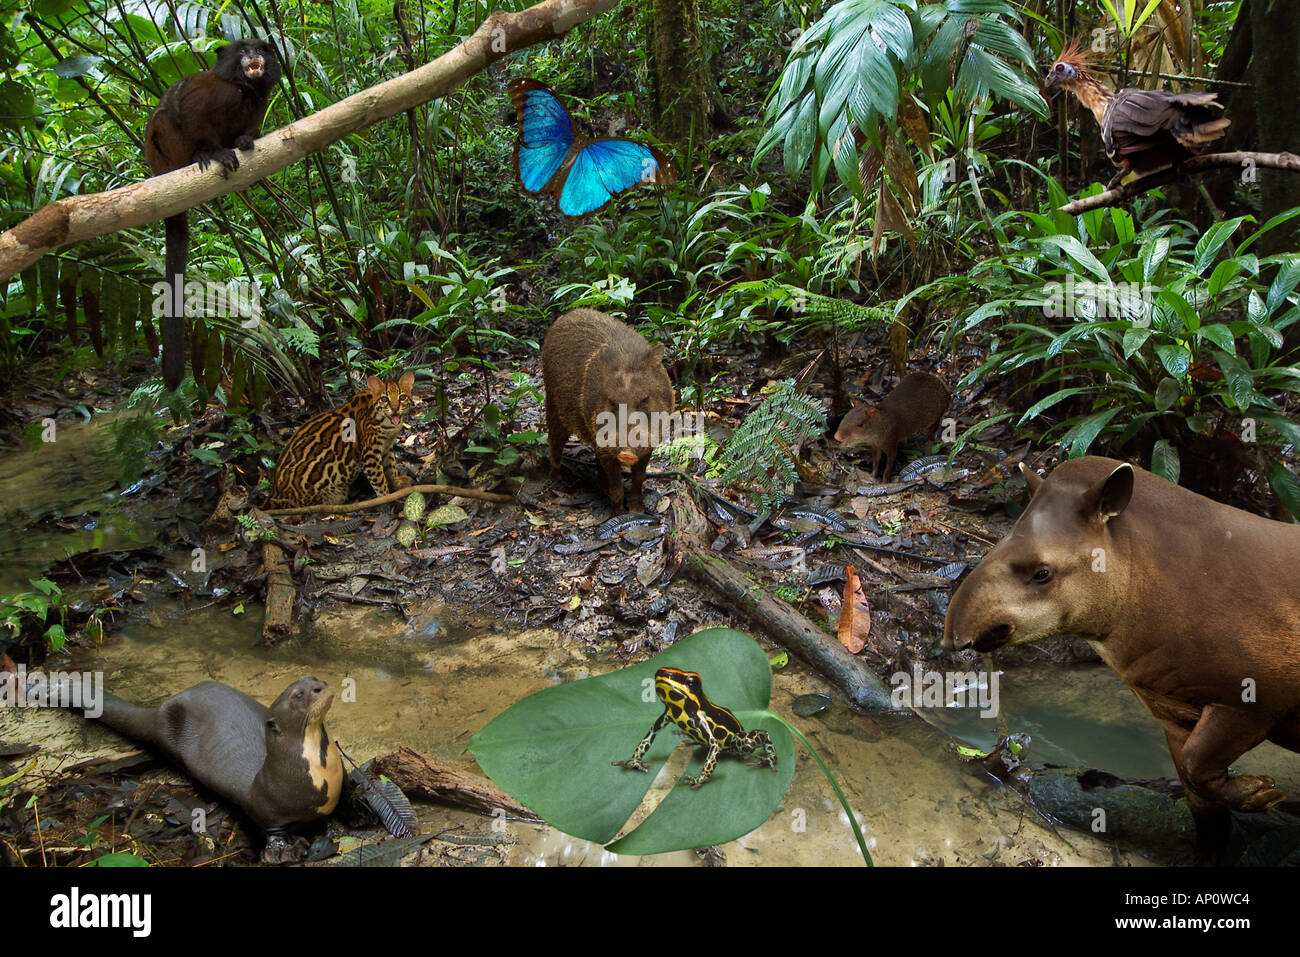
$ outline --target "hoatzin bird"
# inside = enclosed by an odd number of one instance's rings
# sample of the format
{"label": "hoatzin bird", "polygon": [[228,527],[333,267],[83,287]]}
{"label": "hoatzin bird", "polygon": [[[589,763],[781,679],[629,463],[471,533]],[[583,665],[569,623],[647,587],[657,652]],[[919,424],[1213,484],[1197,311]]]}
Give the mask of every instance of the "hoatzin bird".
{"label": "hoatzin bird", "polygon": [[1045,87],[1060,86],[1072,92],[1083,106],[1092,112],[1100,127],[1107,154],[1120,171],[1107,188],[1121,181],[1126,184],[1161,170],[1176,166],[1221,136],[1230,123],[1213,93],[1200,92],[1178,93],[1128,88],[1112,93],[1090,72],[1089,54],[1075,42],[1065,47],[1045,78]]}

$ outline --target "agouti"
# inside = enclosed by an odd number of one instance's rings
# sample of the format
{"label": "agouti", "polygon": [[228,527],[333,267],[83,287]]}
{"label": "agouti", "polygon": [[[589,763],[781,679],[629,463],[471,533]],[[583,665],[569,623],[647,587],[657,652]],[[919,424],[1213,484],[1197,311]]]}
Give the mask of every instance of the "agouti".
{"label": "agouti", "polygon": [[[541,352],[551,475],[558,475],[563,447],[571,434],[577,434],[584,443],[592,446],[605,475],[607,491],[614,513],[642,510],[642,487],[651,451],[667,431],[676,396],[662,362],[664,346],[654,346],[629,326],[601,312],[580,307],[559,317],[547,332]],[[631,490],[625,501],[621,467],[631,467]]]}
{"label": "agouti", "polygon": [[842,420],[834,438],[844,446],[867,445],[873,447],[872,478],[876,478],[879,459],[885,458],[885,468],[880,480],[887,480],[891,475],[899,441],[911,435],[924,432],[933,437],[950,404],[950,393],[940,379],[928,373],[912,372],[905,376],[894,390],[876,408],[858,401]]}

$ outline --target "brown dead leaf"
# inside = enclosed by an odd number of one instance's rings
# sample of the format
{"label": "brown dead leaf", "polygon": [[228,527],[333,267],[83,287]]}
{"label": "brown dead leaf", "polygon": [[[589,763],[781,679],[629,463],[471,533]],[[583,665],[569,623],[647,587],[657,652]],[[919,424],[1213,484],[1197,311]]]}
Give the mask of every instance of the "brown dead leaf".
{"label": "brown dead leaf", "polygon": [[846,581],[843,593],[841,610],[837,630],[837,635],[842,645],[853,654],[857,654],[865,647],[871,626],[870,606],[854,566],[845,566]]}

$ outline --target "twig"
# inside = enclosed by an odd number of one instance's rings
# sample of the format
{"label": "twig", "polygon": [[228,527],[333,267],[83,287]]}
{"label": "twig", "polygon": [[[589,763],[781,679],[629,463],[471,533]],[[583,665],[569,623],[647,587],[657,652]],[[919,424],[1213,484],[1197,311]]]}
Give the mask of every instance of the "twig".
{"label": "twig", "polygon": [[430,494],[444,494],[500,503],[507,503],[514,500],[511,495],[437,484],[423,484],[410,486],[369,500],[341,505],[318,505],[264,510],[266,515],[273,516],[328,513],[335,514],[344,514],[362,510],[402,499],[415,492]]}

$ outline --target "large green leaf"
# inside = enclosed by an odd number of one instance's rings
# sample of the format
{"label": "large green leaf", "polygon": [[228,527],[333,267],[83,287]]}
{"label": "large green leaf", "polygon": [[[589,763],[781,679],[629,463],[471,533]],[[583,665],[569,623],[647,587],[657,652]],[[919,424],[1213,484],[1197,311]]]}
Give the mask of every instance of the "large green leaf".
{"label": "large green leaf", "polygon": [[1193,258],[1193,271],[1202,276],[1206,268],[1218,252],[1240,225],[1248,217],[1240,216],[1229,220],[1223,220],[1212,225],[1203,235],[1196,245]]}
{"label": "large green leaf", "polygon": [[1069,446],[1069,457],[1073,458],[1085,455],[1093,441],[1111,419],[1121,411],[1121,407],[1117,406],[1091,415],[1079,422],[1062,437],[1061,444]]}
{"label": "large green leaf", "polygon": [[[613,765],[627,759],[664,709],[652,691],[655,670],[667,666],[700,673],[709,700],[731,710],[746,729],[762,728],[770,733],[778,756],[777,772],[746,765],[742,760],[724,754],[710,780],[696,791],[679,784],[636,829],[609,847],[619,853],[650,854],[723,843],[745,835],[764,822],[777,808],[794,775],[794,744],[784,725],[768,709],[772,672],[762,649],[747,635],[728,629],[707,629],[681,641],[648,661],[609,674],[539,691],[499,715],[471,740],[470,750],[485,773],[507,792],[563,832],[602,844],[611,840],[630,818],[679,740],[667,727],[660,732],[646,756],[649,774]],[[705,753],[698,748],[688,773],[697,773]]]}
{"label": "large green leaf", "polygon": [[1100,282],[1109,284],[1111,279],[1105,267],[1085,245],[1073,236],[1048,236],[1039,241],[1043,244],[1056,246],[1077,265],[1097,278]]}
{"label": "large green leaf", "polygon": [[1300,481],[1283,463],[1270,459],[1270,483],[1275,493],[1294,518],[1300,518]]}
{"label": "large green leaf", "polygon": [[1173,483],[1178,484],[1181,469],[1179,455],[1177,450],[1167,439],[1159,439],[1154,445],[1151,456],[1151,471]]}
{"label": "large green leaf", "polygon": [[812,190],[817,193],[832,162],[854,194],[858,194],[856,144],[842,133],[844,117],[877,146],[881,123],[896,136],[899,106],[919,62],[924,97],[933,108],[955,85],[959,108],[966,109],[990,94],[1046,117],[1046,104],[1029,76],[1035,71],[1031,48],[1017,30],[1018,16],[1010,4],[967,0],[917,6],[912,0],[840,0],[800,37],[766,107],[767,130],[755,150],[755,162],[779,144],[785,144],[785,169],[793,176],[812,162]]}

